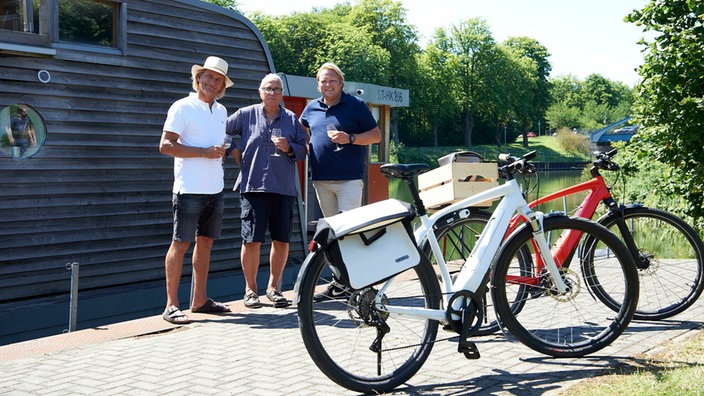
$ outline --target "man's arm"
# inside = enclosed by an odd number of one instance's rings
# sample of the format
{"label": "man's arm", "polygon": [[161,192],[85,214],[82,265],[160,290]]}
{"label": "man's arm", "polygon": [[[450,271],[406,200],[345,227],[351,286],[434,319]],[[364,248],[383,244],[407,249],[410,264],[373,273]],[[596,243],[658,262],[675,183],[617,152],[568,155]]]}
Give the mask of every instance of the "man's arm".
{"label": "man's arm", "polygon": [[10,145],[14,145],[14,139],[10,125],[7,125],[5,129],[6,129],[6,134],[7,134]]}
{"label": "man's arm", "polygon": [[205,148],[186,146],[178,142],[179,135],[173,132],[164,131],[162,135],[159,147],[159,151],[163,154],[169,155],[174,157],[187,158],[193,158],[202,157],[212,159],[222,157],[225,153],[225,149],[220,146],[212,146]]}
{"label": "man's arm", "polygon": [[370,130],[359,134],[354,134],[354,139],[348,134],[349,143],[352,143],[356,145],[368,145],[378,143],[380,142],[381,136],[380,130],[377,126]]}
{"label": "man's arm", "polygon": [[242,153],[239,148],[234,148],[236,149],[232,150],[230,155],[235,161],[238,165],[239,166],[241,166],[242,154]]}

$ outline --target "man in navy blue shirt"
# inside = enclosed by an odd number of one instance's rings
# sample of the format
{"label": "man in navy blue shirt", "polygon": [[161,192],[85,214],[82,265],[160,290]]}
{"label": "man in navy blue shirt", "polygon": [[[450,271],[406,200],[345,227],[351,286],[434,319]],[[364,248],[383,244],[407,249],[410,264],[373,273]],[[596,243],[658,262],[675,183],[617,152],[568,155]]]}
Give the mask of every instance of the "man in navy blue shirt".
{"label": "man in navy blue shirt", "polygon": [[[344,73],[333,63],[325,63],[319,69],[316,77],[321,97],[310,102],[301,114],[300,121],[309,131],[310,137],[309,152],[313,184],[323,216],[327,217],[361,206],[366,168],[367,146],[379,142],[381,135],[377,123],[367,105],[362,99],[344,92]],[[341,285],[333,281],[326,291],[316,296],[317,300],[334,297],[341,298],[346,295]]]}
{"label": "man in navy blue shirt", "polygon": [[[275,74],[268,74],[260,83],[259,93],[262,103],[242,108],[228,118],[227,131],[228,135],[241,135],[241,140],[231,153],[240,167],[238,181],[241,198],[241,230],[243,242],[241,250],[241,260],[246,284],[244,305],[249,308],[260,308],[261,304],[258,297],[257,278],[260,256],[260,247],[268,227],[272,241],[270,257],[270,275],[266,296],[277,308],[287,307],[288,302],[279,290],[279,284],[288,256],[294,203],[297,195],[296,161],[304,159],[306,154],[306,133],[293,112],[282,107],[283,87],[280,77]],[[275,136],[274,131],[280,131],[280,137]]]}

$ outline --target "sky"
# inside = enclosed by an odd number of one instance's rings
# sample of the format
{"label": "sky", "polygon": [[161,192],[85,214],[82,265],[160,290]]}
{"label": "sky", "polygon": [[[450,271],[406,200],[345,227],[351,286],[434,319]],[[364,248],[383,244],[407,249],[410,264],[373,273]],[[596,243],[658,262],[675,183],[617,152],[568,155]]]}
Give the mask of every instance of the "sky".
{"label": "sky", "polygon": [[[636,69],[643,61],[642,46],[637,43],[644,35],[641,27],[623,21],[624,16],[633,10],[642,8],[650,1],[646,0],[472,0],[401,0],[407,11],[407,23],[416,27],[420,37],[420,44],[423,48],[437,28],[448,28],[470,18],[480,17],[487,22],[496,41],[501,42],[509,37],[526,36],[534,39],[547,48],[551,55],[549,59],[552,66],[551,78],[571,74],[582,80],[594,72],[614,81],[619,81],[633,87],[639,79]],[[310,12],[314,7],[329,8],[344,1],[300,0],[237,0],[238,8],[246,15],[256,10],[269,15],[285,15],[295,12]],[[357,4],[357,0],[351,0],[351,4]]]}

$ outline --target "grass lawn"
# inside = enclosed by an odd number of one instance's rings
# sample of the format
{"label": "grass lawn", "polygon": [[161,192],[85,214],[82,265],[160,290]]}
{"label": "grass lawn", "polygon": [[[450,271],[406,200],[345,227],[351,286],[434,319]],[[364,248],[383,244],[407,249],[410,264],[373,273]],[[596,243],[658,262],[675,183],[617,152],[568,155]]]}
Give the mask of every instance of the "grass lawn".
{"label": "grass lawn", "polygon": [[653,395],[704,395],[704,331],[700,329],[680,338],[675,339],[660,347],[655,353],[644,356],[636,356],[631,363],[618,365],[600,375],[580,382],[562,392],[561,396],[605,396],[628,395],[648,396]]}

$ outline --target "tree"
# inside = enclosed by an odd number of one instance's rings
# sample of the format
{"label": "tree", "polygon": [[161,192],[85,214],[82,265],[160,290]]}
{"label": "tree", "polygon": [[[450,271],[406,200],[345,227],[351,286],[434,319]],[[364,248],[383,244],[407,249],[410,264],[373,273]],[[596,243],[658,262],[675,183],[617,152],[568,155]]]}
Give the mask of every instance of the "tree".
{"label": "tree", "polygon": [[550,106],[546,112],[546,116],[545,117],[552,129],[556,130],[560,128],[568,128],[571,130],[579,127],[580,125],[581,110],[575,106],[570,106],[567,101],[560,101]]}
{"label": "tree", "polygon": [[553,102],[546,113],[546,119],[553,129],[566,127],[571,129],[575,128],[586,131],[599,129],[608,124],[624,119],[630,115],[630,110],[633,100],[633,89],[620,82],[615,82],[597,74],[592,74],[582,81],[571,75],[558,77],[552,81],[551,90],[551,95]]}
{"label": "tree", "polygon": [[235,0],[202,0],[208,3],[212,4],[231,10],[239,12],[238,7],[237,1]]}
{"label": "tree", "polygon": [[392,74],[390,53],[368,33],[367,28],[356,26],[350,22],[352,9],[348,4],[342,4],[330,9],[316,9],[309,13],[296,13],[286,16],[273,17],[255,13],[250,18],[260,31],[268,43],[277,70],[290,74],[309,76],[314,76],[320,65],[326,62],[334,62],[343,70],[346,79],[363,82],[388,85]]}
{"label": "tree", "polygon": [[575,75],[566,75],[559,76],[551,80],[550,95],[552,103],[561,103],[565,106],[570,107],[580,108],[584,105],[582,95],[582,83]]}
{"label": "tree", "polygon": [[638,71],[643,81],[638,85],[633,117],[641,127],[637,135],[639,139],[634,146],[644,156],[651,156],[670,167],[662,181],[663,187],[671,194],[681,195],[688,204],[687,213],[696,218],[704,217],[704,148],[701,142],[704,129],[704,9],[704,2],[692,0],[652,0],[649,4],[626,17],[627,21],[634,23],[655,34],[652,41],[642,40],[645,56],[644,63]]}
{"label": "tree", "polygon": [[[422,54],[418,56],[417,67],[417,79],[411,91],[412,103],[418,103],[411,113],[415,116],[418,124],[410,130],[420,135],[418,132],[432,130],[432,142],[427,142],[436,147],[441,144],[453,144],[447,133],[441,136],[440,131],[451,130],[456,123],[452,116],[458,113],[457,104],[449,93],[456,91],[453,71],[457,66],[457,58],[443,51],[431,44],[426,47]],[[423,139],[421,135],[415,138]]]}
{"label": "tree", "polygon": [[416,57],[420,52],[420,48],[417,43],[418,39],[416,28],[408,24],[406,16],[406,10],[400,1],[384,0],[361,0],[359,4],[351,8],[348,18],[352,25],[362,29],[368,34],[372,42],[389,52],[390,58],[390,72],[388,84],[395,87],[409,87],[408,82],[412,80],[412,75],[416,73]]}
{"label": "tree", "polygon": [[522,59],[530,61],[525,66],[526,70],[529,74],[526,78],[525,84],[531,84],[523,87],[526,91],[517,106],[518,110],[516,115],[521,124],[521,130],[523,137],[523,143],[524,147],[528,147],[527,133],[529,128],[534,126],[534,122],[544,119],[547,109],[550,103],[550,85],[549,77],[552,67],[548,60],[550,55],[547,49],[537,41],[531,38],[525,37],[513,37],[505,41],[503,45],[512,51],[519,60]]}
{"label": "tree", "polygon": [[457,58],[458,64],[453,76],[457,82],[458,90],[452,93],[460,112],[465,146],[472,147],[472,133],[477,118],[488,114],[488,98],[485,94],[487,81],[486,76],[496,50],[496,45],[488,26],[484,20],[477,18],[462,21],[457,25],[453,25],[447,35],[444,29],[438,29],[434,39],[434,45],[441,50],[453,55]]}

